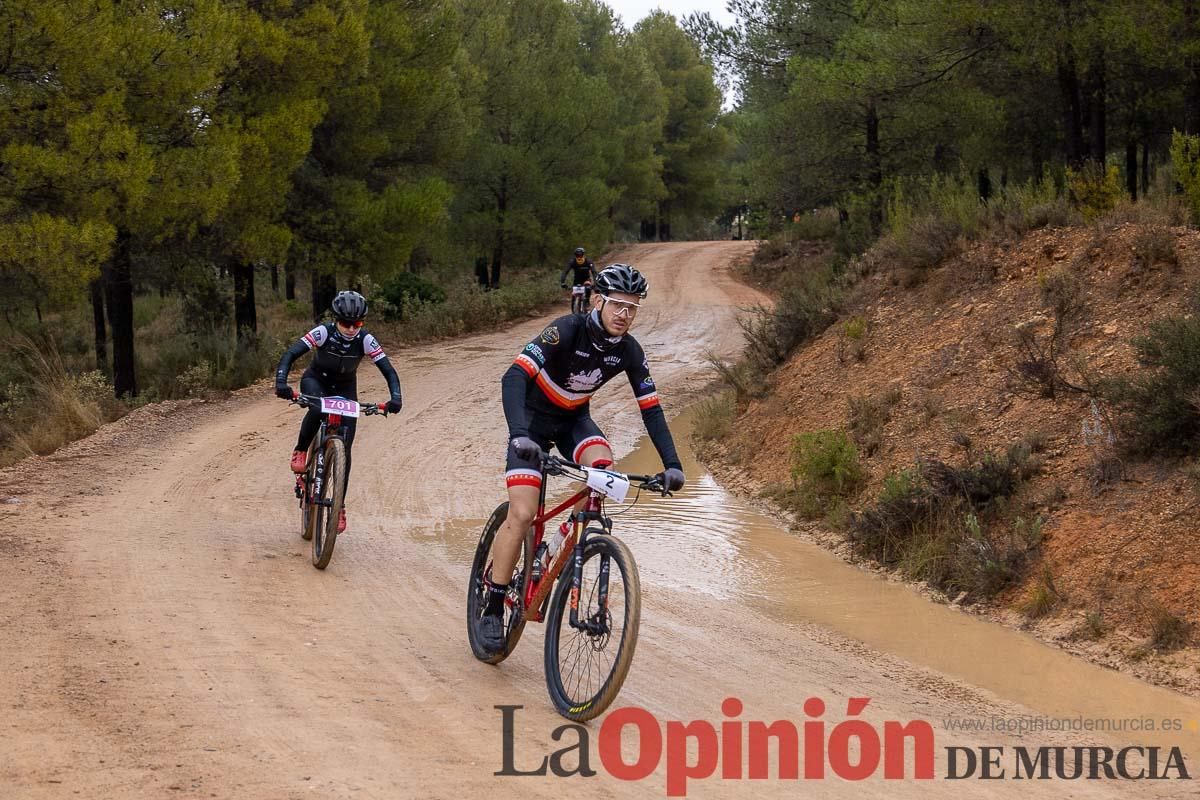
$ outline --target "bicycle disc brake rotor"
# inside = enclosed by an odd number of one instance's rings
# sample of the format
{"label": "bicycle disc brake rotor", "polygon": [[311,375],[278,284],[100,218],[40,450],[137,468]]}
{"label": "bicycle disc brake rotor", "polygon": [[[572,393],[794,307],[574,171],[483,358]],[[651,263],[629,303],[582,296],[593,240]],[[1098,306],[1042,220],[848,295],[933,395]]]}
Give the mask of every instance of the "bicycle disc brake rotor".
{"label": "bicycle disc brake rotor", "polygon": [[612,629],[612,615],[611,610],[606,608],[603,612],[605,616],[604,622],[600,623],[598,619],[601,612],[599,610],[588,619],[589,627],[602,625],[602,629],[600,633],[593,633],[589,630],[587,635],[589,644],[593,651],[599,652],[605,649],[611,637]]}

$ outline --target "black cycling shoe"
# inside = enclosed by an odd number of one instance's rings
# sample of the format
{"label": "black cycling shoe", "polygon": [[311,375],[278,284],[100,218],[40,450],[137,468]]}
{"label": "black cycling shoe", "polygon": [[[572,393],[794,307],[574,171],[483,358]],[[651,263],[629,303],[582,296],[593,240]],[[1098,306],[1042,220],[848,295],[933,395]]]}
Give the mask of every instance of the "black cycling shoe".
{"label": "black cycling shoe", "polygon": [[478,621],[478,636],[480,645],[487,651],[493,654],[501,652],[504,648],[506,643],[506,637],[504,629],[503,614],[485,614]]}

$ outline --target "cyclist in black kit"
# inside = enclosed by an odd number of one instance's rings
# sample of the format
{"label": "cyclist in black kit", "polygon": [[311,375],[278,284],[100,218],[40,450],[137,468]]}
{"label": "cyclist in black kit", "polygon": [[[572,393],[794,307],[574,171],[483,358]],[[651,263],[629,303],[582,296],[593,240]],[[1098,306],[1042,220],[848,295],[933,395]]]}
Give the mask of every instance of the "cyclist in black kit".
{"label": "cyclist in black kit", "polygon": [[[275,391],[280,398],[293,399],[295,394],[287,382],[288,374],[294,361],[309,350],[314,352],[313,360],[301,377],[300,394],[312,396],[336,396],[357,400],[357,367],[364,356],[372,360],[386,379],[390,394],[387,411],[395,414],[402,409],[401,389],[398,375],[375,337],[362,328],[368,304],[360,293],[344,290],[334,298],[331,307],[336,322],[319,325],[307,333],[284,353],[277,368]],[[297,443],[290,462],[292,472],[303,473],[306,468],[307,449],[320,426],[321,415],[318,409],[309,408],[302,422]],[[347,485],[351,464],[351,451],[357,419],[344,417]],[[336,528],[339,533],[345,532],[347,523],[344,505]]]}
{"label": "cyclist in black kit", "polygon": [[[585,248],[579,247],[575,249],[573,258],[566,266],[560,276],[560,287],[567,290],[572,285],[585,287],[583,299],[585,309],[590,302],[592,285],[597,273],[592,260],[586,258]],[[573,273],[573,284],[567,284],[566,279],[569,273]],[[576,310],[573,305],[572,310]]]}
{"label": "cyclist in black kit", "polygon": [[567,275],[573,271],[573,285],[585,285],[595,280],[596,272],[593,261],[586,258],[585,248],[579,247],[575,249],[573,258],[566,266],[560,276],[560,286],[565,289],[569,287],[566,281]]}
{"label": "cyclist in black kit", "polygon": [[[492,576],[511,576],[522,540],[537,510],[541,481],[539,454],[555,445],[564,456],[577,463],[603,467],[614,462],[609,442],[588,413],[591,394],[621,372],[627,374],[647,430],[664,466],[664,487],[674,492],[684,485],[684,475],[642,347],[628,332],[648,288],[645,278],[634,267],[615,263],[596,275],[593,308],[586,316],[570,315],[557,318],[519,354],[502,378],[503,404],[509,432],[506,471],[509,506],[507,519],[497,534],[492,552]],[[498,652],[504,645],[502,616],[506,585],[491,584],[479,634],[485,647]]]}

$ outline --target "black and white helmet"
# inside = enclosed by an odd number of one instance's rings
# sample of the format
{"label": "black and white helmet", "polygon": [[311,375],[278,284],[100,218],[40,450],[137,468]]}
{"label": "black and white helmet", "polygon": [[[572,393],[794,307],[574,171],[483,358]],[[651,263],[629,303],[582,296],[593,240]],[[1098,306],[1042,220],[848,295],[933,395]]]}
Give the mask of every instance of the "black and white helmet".
{"label": "black and white helmet", "polygon": [[626,264],[617,263],[609,266],[600,271],[594,282],[594,289],[601,294],[620,293],[635,295],[642,298],[646,297],[648,290],[648,284],[644,276],[635,268]]}
{"label": "black and white helmet", "polygon": [[343,291],[338,293],[332,302],[331,307],[335,319],[343,321],[353,322],[361,320],[367,315],[367,302],[362,295],[354,291]]}
{"label": "black and white helmet", "polygon": [[577,247],[574,251],[574,256],[579,257],[584,256],[586,252],[583,247]]}

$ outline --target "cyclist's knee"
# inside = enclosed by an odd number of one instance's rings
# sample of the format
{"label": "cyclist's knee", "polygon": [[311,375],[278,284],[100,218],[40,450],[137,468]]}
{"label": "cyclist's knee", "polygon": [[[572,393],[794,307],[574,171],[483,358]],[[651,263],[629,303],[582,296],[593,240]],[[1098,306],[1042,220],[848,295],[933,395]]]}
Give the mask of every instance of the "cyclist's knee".
{"label": "cyclist's knee", "polygon": [[531,487],[519,486],[509,487],[509,501],[508,518],[520,529],[530,526],[536,514],[539,495],[538,490]]}
{"label": "cyclist's knee", "polygon": [[606,442],[589,445],[581,449],[577,458],[577,462],[584,465],[600,468],[605,468],[612,465],[614,462],[613,454]]}
{"label": "cyclist's knee", "polygon": [[528,505],[526,504],[510,504],[508,518],[515,524],[522,528],[527,527],[531,524],[536,515],[536,503]]}

